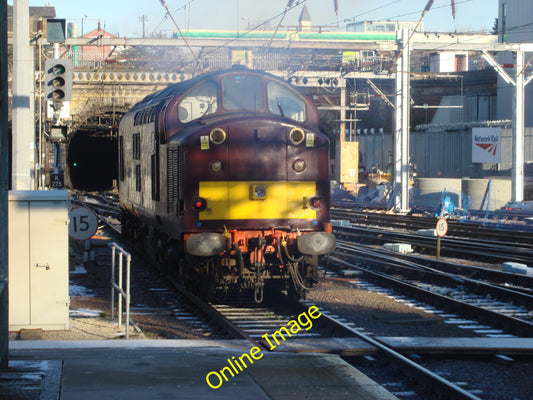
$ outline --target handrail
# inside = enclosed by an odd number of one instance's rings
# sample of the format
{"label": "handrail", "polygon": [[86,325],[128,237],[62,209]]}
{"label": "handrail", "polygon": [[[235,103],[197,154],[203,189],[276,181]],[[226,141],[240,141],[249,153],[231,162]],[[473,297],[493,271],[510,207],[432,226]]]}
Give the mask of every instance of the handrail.
{"label": "handrail", "polygon": [[[114,242],[109,245],[112,249],[111,281],[111,318],[114,318],[115,304],[115,288],[118,292],[118,323],[119,329],[122,325],[122,300],[125,300],[126,315],[125,336],[127,340],[129,337],[130,315],[130,275],[131,255],[115,243]],[[123,289],[123,258],[126,257],[126,290]],[[118,281],[115,281],[116,259],[116,251],[119,253],[118,267]]]}

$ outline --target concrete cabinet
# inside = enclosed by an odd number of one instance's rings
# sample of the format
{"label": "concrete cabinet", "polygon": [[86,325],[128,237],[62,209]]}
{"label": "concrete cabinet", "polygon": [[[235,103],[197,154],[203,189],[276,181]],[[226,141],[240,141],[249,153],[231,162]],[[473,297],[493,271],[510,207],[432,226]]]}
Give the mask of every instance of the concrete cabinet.
{"label": "concrete cabinet", "polygon": [[52,191],[10,191],[8,196],[9,242],[9,330],[18,330],[23,328],[53,330],[69,330],[69,312],[68,221],[68,190],[54,190]]}

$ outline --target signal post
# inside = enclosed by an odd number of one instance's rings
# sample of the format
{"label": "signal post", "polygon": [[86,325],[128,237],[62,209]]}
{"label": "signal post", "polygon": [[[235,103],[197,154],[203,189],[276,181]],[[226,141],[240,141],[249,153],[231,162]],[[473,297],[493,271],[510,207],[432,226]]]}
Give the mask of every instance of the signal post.
{"label": "signal post", "polygon": [[48,117],[51,121],[49,125],[49,138],[54,147],[54,170],[50,176],[50,185],[54,190],[63,188],[64,178],[61,159],[62,159],[62,145],[66,140],[68,131],[68,127],[64,118],[69,116],[69,103],[72,97],[72,83],[73,73],[72,64],[69,60],[59,58],[59,42],[54,43],[54,58],[46,60],[45,65],[45,81],[44,96],[47,103]]}

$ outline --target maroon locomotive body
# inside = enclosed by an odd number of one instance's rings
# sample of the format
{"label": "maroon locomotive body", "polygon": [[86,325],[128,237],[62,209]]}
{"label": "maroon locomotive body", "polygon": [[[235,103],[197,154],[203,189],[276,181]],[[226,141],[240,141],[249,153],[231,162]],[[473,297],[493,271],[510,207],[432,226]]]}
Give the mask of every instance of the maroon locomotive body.
{"label": "maroon locomotive body", "polygon": [[179,277],[208,296],[217,289],[254,288],[256,300],[261,300],[264,284],[271,284],[301,295],[318,280],[317,268],[319,257],[332,251],[336,245],[329,220],[329,140],[318,131],[319,118],[316,106],[284,81],[264,72],[245,70],[230,70],[202,75],[149,96],[132,108],[121,120],[119,132],[119,185],[123,233],[134,238],[175,268]]}

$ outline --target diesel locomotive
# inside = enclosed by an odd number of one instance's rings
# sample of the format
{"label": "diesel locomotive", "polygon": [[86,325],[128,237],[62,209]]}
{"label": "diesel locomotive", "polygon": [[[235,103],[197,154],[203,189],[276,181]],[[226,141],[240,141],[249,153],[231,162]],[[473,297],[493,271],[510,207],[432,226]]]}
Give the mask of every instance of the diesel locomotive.
{"label": "diesel locomotive", "polygon": [[329,139],[319,131],[319,115],[315,105],[284,80],[263,72],[243,69],[234,69],[204,74],[176,84],[146,97],[123,116],[119,128],[119,187],[123,236],[132,238],[174,270],[179,279],[203,295],[210,296],[217,291],[252,290],[256,302],[262,301],[265,285],[301,296],[319,280],[318,260],[336,247],[329,220]]}

